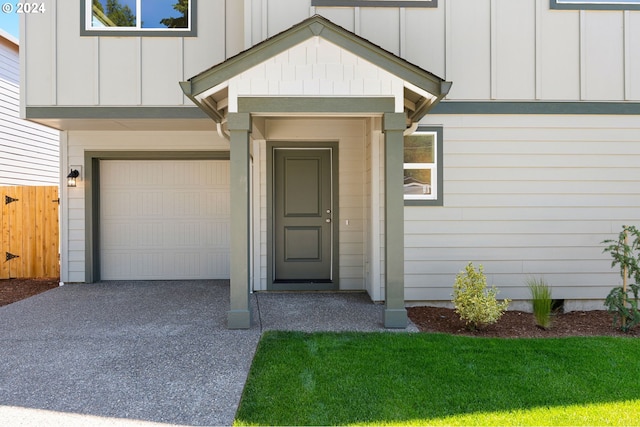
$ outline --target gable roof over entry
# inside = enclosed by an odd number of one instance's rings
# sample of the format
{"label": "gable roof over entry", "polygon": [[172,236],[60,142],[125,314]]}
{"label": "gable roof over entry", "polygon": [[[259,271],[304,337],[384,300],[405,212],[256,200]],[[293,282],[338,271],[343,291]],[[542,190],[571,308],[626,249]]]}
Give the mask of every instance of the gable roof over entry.
{"label": "gable roof over entry", "polygon": [[393,97],[395,101],[395,113],[406,112],[407,124],[416,123],[436,105],[449,91],[451,83],[379,47],[319,15],[315,15],[290,28],[215,66],[180,84],[185,94],[217,123],[225,123],[228,112],[238,112],[238,99],[242,97],[329,97],[343,98],[364,97]]}

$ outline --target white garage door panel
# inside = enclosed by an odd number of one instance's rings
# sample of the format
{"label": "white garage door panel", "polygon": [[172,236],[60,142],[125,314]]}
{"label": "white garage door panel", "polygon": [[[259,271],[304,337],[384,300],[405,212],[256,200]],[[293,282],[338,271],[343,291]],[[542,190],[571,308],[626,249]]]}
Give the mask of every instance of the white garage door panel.
{"label": "white garage door panel", "polygon": [[101,274],[102,280],[153,280],[229,278],[230,259],[229,252],[230,243],[229,170],[229,161],[209,161],[101,161],[100,168],[101,179],[100,202],[101,244],[100,250]]}

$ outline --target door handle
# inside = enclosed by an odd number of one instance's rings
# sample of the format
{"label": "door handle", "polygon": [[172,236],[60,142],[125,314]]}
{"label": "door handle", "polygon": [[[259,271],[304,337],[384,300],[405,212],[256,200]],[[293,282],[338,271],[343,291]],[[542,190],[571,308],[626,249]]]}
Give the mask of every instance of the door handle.
{"label": "door handle", "polygon": [[330,223],[332,221],[330,220],[332,219],[329,218],[325,219],[326,224],[327,223]]}

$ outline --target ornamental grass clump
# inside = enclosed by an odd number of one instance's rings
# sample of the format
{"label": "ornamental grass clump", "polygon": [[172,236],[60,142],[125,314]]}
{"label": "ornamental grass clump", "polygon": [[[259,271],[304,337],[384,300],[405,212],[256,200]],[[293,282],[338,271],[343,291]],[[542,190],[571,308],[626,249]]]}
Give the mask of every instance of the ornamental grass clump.
{"label": "ornamental grass clump", "polygon": [[551,325],[552,297],[552,292],[550,287],[543,278],[531,278],[527,280],[527,285],[531,293],[533,313],[538,326],[544,329],[549,329]]}
{"label": "ornamental grass clump", "polygon": [[487,288],[486,276],[484,274],[482,265],[476,270],[471,261],[464,270],[458,274],[454,283],[453,302],[457,314],[465,321],[468,328],[473,330],[480,329],[486,326],[497,322],[507,309],[510,300],[506,299],[502,302],[498,302],[496,296],[499,292],[495,287]]}

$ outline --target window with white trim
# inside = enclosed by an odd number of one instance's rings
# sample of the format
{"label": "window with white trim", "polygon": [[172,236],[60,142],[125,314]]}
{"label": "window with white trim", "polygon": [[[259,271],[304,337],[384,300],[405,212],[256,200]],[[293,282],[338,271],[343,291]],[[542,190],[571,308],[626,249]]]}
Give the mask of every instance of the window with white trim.
{"label": "window with white trim", "polygon": [[409,204],[437,204],[433,201],[441,200],[441,184],[440,186],[442,168],[440,164],[442,157],[440,152],[442,148],[441,139],[442,132],[441,128],[419,128],[415,133],[404,137],[404,196],[405,202],[412,201],[431,201],[432,203],[405,203]]}
{"label": "window with white trim", "polygon": [[195,0],[84,0],[84,18],[83,35],[177,35],[192,35],[195,5]]}
{"label": "window with white trim", "polygon": [[550,0],[550,9],[576,9],[613,10],[640,10],[640,0],[610,0],[612,1],[604,0]]}

